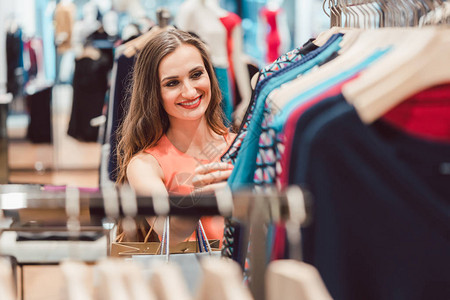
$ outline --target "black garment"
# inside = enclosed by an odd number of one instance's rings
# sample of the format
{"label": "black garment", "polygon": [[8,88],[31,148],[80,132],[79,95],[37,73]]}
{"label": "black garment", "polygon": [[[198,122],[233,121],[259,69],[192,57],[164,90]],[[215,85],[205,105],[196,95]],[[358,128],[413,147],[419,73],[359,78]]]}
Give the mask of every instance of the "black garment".
{"label": "black garment", "polygon": [[117,36],[112,36],[108,34],[104,31],[102,27],[89,35],[86,39],[88,43],[92,44],[92,46],[100,50],[104,56],[108,59],[108,66],[110,70],[113,67],[114,57],[113,51],[115,42],[120,38]]}
{"label": "black garment", "polygon": [[128,87],[132,84],[131,77],[135,59],[136,56],[128,57],[121,55],[117,61],[117,71],[114,86],[113,102],[108,105],[112,106],[112,115],[108,115],[108,123],[111,123],[108,129],[107,136],[109,136],[110,151],[108,165],[108,172],[110,180],[116,181],[117,177],[117,159],[116,154],[117,142],[116,132],[126,114],[127,110],[126,111],[127,100],[129,96]]}
{"label": "black garment", "polygon": [[20,57],[22,54],[22,48],[21,31],[20,29],[14,32],[7,32],[6,39],[7,75],[7,92],[11,93],[15,96],[21,94],[21,90],[23,85],[23,79],[22,75],[23,71],[20,65]]}
{"label": "black garment", "polygon": [[[450,203],[449,174],[442,171],[441,166],[450,163],[450,145],[430,142],[414,138],[394,129],[379,121],[369,127],[363,124],[352,107],[348,105],[342,95],[337,95],[333,106],[316,113],[309,123],[296,133],[293,143],[303,148],[291,155],[299,155],[291,169],[297,170],[290,179],[291,184],[306,185],[315,198],[315,207],[312,225],[303,231],[304,260],[317,267],[333,298],[337,300],[405,299],[450,299]],[[297,124],[301,126],[302,115]]]}
{"label": "black garment", "polygon": [[27,139],[34,143],[52,143],[52,131],[51,112],[52,90],[52,86],[47,87],[43,87],[39,90],[33,94],[26,95],[26,100],[29,113],[30,117],[30,121],[27,130]]}
{"label": "black garment", "polygon": [[69,135],[81,141],[95,142],[98,138],[98,127],[92,127],[90,124],[91,119],[102,115],[102,111],[105,101],[105,96],[107,89],[107,76],[109,71],[108,60],[102,55],[97,61],[87,57],[75,60],[75,68],[73,82],[73,99],[71,115],[68,131]]}

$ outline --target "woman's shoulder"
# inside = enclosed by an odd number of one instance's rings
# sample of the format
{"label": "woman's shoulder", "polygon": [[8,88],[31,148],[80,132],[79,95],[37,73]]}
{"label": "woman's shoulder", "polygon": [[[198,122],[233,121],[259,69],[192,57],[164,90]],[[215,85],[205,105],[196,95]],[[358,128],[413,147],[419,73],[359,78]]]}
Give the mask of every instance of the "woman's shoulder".
{"label": "woman's shoulder", "polygon": [[165,191],[164,182],[164,174],[158,162],[154,156],[148,153],[140,152],[133,157],[127,167],[127,179],[130,184],[135,190],[139,194],[145,195],[150,194],[156,191]]}
{"label": "woman's shoulder", "polygon": [[156,174],[158,174],[162,171],[159,163],[156,157],[151,153],[145,152],[147,151],[143,151],[133,156],[133,157],[130,161],[127,168],[127,173],[131,172],[135,173],[144,172],[149,173],[147,172],[155,171]]}

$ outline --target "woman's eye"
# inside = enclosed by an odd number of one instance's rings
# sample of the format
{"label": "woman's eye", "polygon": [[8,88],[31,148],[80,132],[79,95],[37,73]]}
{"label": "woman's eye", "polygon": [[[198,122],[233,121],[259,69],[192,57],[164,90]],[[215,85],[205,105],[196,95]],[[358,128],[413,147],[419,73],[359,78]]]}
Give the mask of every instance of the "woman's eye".
{"label": "woman's eye", "polygon": [[178,83],[178,81],[176,80],[172,80],[174,81],[170,81],[167,83],[166,84],[167,87],[173,87],[177,85]]}
{"label": "woman's eye", "polygon": [[199,72],[196,72],[192,74],[192,78],[198,78],[204,73],[201,71],[197,71]]}

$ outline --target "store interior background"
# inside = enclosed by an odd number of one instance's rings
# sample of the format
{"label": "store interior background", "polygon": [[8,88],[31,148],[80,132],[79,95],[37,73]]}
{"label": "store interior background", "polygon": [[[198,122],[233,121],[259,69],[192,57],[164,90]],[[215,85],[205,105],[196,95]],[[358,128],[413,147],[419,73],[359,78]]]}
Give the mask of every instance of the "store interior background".
{"label": "store interior background", "polygon": [[[37,38],[43,45],[43,63],[38,68],[38,76],[22,88],[27,91],[52,85],[51,115],[52,141],[48,143],[37,143],[27,139],[27,130],[30,120],[26,100],[23,94],[15,97],[9,105],[7,121],[8,149],[8,183],[48,184],[53,185],[70,185],[97,188],[99,184],[99,170],[101,162],[101,147],[104,125],[99,126],[98,142],[86,142],[75,139],[67,134],[72,105],[72,91],[71,78],[77,53],[76,46],[64,56],[59,80],[55,80],[56,72],[56,55],[54,39],[53,14],[56,6],[61,0],[0,0],[0,34],[0,64],[6,65],[5,40],[7,31],[13,25],[21,27],[23,39]],[[260,35],[264,30],[259,15],[260,10],[271,1],[282,6],[285,13],[285,31],[288,35],[289,42],[286,46],[286,51],[302,45],[310,38],[329,28],[329,19],[322,9],[323,0],[287,0],[283,1],[261,0],[215,0],[223,8],[239,15],[242,19],[243,45],[245,55],[261,68],[268,62],[264,61],[264,43]],[[182,0],[72,0],[76,7],[75,22],[82,22],[88,9],[94,4],[98,9],[98,16],[109,16],[109,29],[116,32],[119,38],[129,23],[138,23],[143,27],[156,20],[156,11],[162,7],[169,10],[174,21]],[[6,74],[0,72],[0,95],[6,92]],[[104,116],[106,115],[108,102],[105,96]]]}

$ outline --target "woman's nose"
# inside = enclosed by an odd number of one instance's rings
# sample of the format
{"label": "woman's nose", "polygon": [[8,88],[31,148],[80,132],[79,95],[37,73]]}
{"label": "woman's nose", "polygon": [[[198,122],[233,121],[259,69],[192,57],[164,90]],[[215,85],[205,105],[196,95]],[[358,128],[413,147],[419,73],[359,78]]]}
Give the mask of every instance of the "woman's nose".
{"label": "woman's nose", "polygon": [[182,96],[188,98],[195,97],[197,94],[195,87],[189,82],[184,82],[183,85]]}

